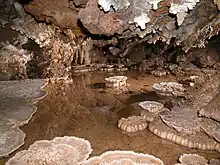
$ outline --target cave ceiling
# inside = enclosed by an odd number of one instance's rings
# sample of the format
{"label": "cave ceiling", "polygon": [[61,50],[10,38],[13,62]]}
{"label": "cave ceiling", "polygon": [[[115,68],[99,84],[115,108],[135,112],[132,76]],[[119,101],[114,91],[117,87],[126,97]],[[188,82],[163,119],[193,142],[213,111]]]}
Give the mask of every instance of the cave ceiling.
{"label": "cave ceiling", "polygon": [[153,44],[160,40],[168,44],[173,40],[175,45],[180,45],[184,51],[188,51],[191,47],[204,47],[208,39],[217,34],[220,28],[219,0],[210,1],[212,0],[124,0],[120,1],[106,0],[85,0],[81,1],[77,0],[70,1],[66,0],[35,0],[25,5],[25,10],[32,15],[39,21],[45,21],[53,24],[63,29],[71,29],[80,35],[84,32],[78,29],[85,28],[90,34],[108,36],[114,38],[128,40],[135,37],[139,43],[146,42]]}

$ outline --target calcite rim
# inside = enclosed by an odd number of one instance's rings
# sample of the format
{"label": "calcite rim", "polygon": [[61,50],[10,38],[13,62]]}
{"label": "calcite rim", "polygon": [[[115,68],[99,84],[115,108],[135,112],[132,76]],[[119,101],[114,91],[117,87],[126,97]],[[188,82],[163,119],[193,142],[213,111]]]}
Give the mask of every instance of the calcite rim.
{"label": "calcite rim", "polygon": [[127,118],[121,118],[118,122],[118,128],[119,128],[124,131],[130,133],[134,133],[140,131],[142,131],[147,128],[148,124],[147,124],[146,120],[139,116],[131,116]]}
{"label": "calcite rim", "polygon": [[163,108],[165,106],[163,104],[156,101],[142,101],[141,103],[140,101],[138,105],[143,109],[153,113],[157,112]]}
{"label": "calcite rim", "polygon": [[[133,151],[117,150],[113,150],[115,151],[107,151],[98,156],[95,156],[90,158],[86,161],[81,164],[84,165],[93,165],[93,163],[106,163],[108,162],[104,160],[106,159],[112,161],[111,162],[115,160],[110,160],[112,159],[118,160],[126,158],[131,160],[136,163],[141,163],[142,165],[142,161],[146,161],[143,164],[147,163],[159,165],[163,165],[164,164],[163,161],[156,157],[152,155],[140,153],[137,153]],[[148,159],[149,160],[144,160],[144,159]],[[137,160],[140,159],[139,161]]]}

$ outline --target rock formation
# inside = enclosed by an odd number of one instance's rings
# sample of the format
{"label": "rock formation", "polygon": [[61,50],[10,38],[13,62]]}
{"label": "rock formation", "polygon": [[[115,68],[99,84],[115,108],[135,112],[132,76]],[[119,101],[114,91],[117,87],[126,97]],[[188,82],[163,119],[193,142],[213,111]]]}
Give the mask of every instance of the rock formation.
{"label": "rock formation", "polygon": [[126,80],[127,82],[127,77],[125,76],[115,76],[111,77],[105,78],[106,83],[106,87],[115,87],[126,86],[127,84]]}
{"label": "rock formation", "polygon": [[220,110],[218,105],[219,103],[220,93],[218,93],[212,100],[209,104],[199,111],[199,114],[202,116],[209,117],[214,119],[220,122]]}
{"label": "rock formation", "polygon": [[0,55],[1,53],[0,60],[0,68],[1,72],[7,75],[7,77],[16,79],[23,78],[28,78],[26,66],[27,62],[30,61],[33,56],[33,53],[8,43],[0,43],[1,44],[0,49]]}
{"label": "rock formation", "polygon": [[197,148],[203,150],[215,150],[219,152],[220,150],[220,145],[218,142],[211,138],[209,136],[202,132],[199,132],[195,134],[184,136],[184,134],[179,133],[172,128],[163,123],[163,121],[159,118],[155,119],[149,125],[149,130],[153,132],[156,135],[164,139],[166,139],[186,147],[193,148]]}
{"label": "rock formation", "polygon": [[[186,80],[189,75],[189,79],[194,79],[194,86],[187,85],[189,86],[184,87],[178,83],[171,83],[171,85],[174,84],[174,87],[165,88],[165,90],[162,85],[158,90],[160,95],[165,96],[175,96],[171,98],[174,103],[172,103],[172,108],[169,109],[165,108],[163,104],[152,101],[144,101],[137,103],[132,103],[133,107],[140,112],[139,116],[135,116],[135,119],[136,120],[131,120],[134,116],[131,116],[126,119],[122,118],[119,122],[119,128],[126,131],[127,125],[129,126],[132,125],[131,123],[141,123],[142,121],[149,122],[148,127],[151,132],[160,137],[171,141],[178,144],[191,148],[197,148],[203,150],[215,150],[220,152],[219,133],[219,123],[211,119],[204,118],[199,117],[199,112],[202,108],[207,107],[212,103],[213,109],[218,111],[219,107],[214,107],[214,105],[219,105],[213,102],[218,97],[219,87],[219,75],[215,71],[205,70],[196,70],[195,73],[193,69],[189,72],[186,72],[184,78]],[[128,132],[137,132],[139,127],[134,125],[132,131]],[[127,122],[131,124],[130,125],[126,123],[129,118],[131,122]]]}
{"label": "rock formation", "polygon": [[52,164],[56,165],[61,164],[73,164],[78,165],[82,162],[86,160],[88,158],[92,151],[90,143],[86,140],[82,138],[63,136],[65,137],[57,137],[50,141],[48,140],[44,140],[36,141],[26,150],[16,153],[16,155],[7,161],[6,165],[19,164],[37,164],[41,165],[46,164]]}
{"label": "rock formation", "polygon": [[108,165],[119,164],[133,165],[142,164],[147,164],[151,165],[152,164],[163,165],[163,163],[160,159],[148,154],[136,153],[132,151],[119,151],[115,150],[117,151],[109,151],[105,152],[99,156],[97,156],[93,157],[82,163],[82,165],[87,165],[104,164]]}
{"label": "rock formation", "polygon": [[0,89],[1,87],[0,96],[0,110],[1,108],[0,117],[0,135],[1,139],[0,150],[0,157],[8,155],[17,149],[24,144],[25,133],[18,128],[23,125],[28,123],[32,116],[37,110],[37,107],[32,104],[46,96],[46,92],[41,89],[47,84],[42,80],[24,80],[22,81],[0,81]]}
{"label": "rock formation", "polygon": [[197,122],[198,120],[197,109],[193,109],[192,107],[188,107],[184,106],[186,107],[174,107],[170,110],[172,111],[164,111],[159,113],[159,115],[163,121],[165,123],[169,126],[172,127],[179,132],[181,132],[184,134],[195,134],[200,131],[200,128]]}
{"label": "rock formation", "polygon": [[200,118],[198,121],[199,126],[210,136],[217,140],[219,143],[220,141],[220,123],[211,119],[205,118]]}
{"label": "rock formation", "polygon": [[[178,44],[183,50],[187,51],[191,48],[196,47],[204,47],[208,39],[218,33],[219,29],[219,5],[218,1],[199,0],[189,1],[179,1],[149,0],[145,1],[137,0],[125,0],[118,2],[103,0],[88,0],[82,1],[74,0],[68,1],[64,0],[60,1],[54,1],[50,0],[46,2],[42,0],[39,1],[35,0],[24,5],[24,7],[15,0],[10,1],[0,2],[5,7],[0,18],[2,27],[10,26],[15,31],[19,32],[22,36],[19,44],[14,46],[22,46],[30,40],[34,41],[40,48],[41,53],[37,53],[32,56],[29,64],[35,63],[35,70],[40,70],[41,72],[38,76],[38,78],[46,77],[53,78],[52,81],[59,80],[65,80],[72,76],[68,73],[76,66],[81,65],[88,65],[98,62],[99,63],[118,62],[122,62],[130,67],[132,66],[132,62],[137,63],[146,63],[141,67],[146,68],[147,63],[146,56],[156,55],[154,60],[149,63],[155,62],[157,65],[163,65],[165,57],[159,57]],[[145,49],[148,45],[157,43],[162,46],[161,42],[165,43],[156,53],[152,52],[149,54]],[[151,69],[152,73],[160,76],[168,73],[163,70],[158,72]],[[178,47],[175,52],[181,51]],[[170,46],[165,45],[171,43]],[[106,70],[114,70],[110,68]]]}
{"label": "rock formation", "polygon": [[159,112],[164,106],[163,104],[155,101],[143,101],[139,103],[139,105],[141,108],[150,112],[153,113]]}
{"label": "rock formation", "polygon": [[[87,29],[92,33],[96,34],[113,35],[116,33],[122,38],[128,38],[132,36],[139,35],[142,39],[143,42],[154,43],[159,40],[163,42],[170,43],[172,37],[176,38],[174,42],[178,45],[182,45],[184,50],[187,51],[192,47],[201,47],[205,45],[206,40],[217,33],[219,29],[219,17],[217,5],[215,5],[213,1],[199,0],[189,1],[165,1],[161,0],[155,1],[148,0],[148,1],[135,0],[127,1],[123,1],[119,3],[113,3],[112,1],[102,0],[89,0],[85,9],[82,9],[79,13],[79,18]],[[202,17],[203,13],[209,13],[210,17]],[[88,19],[87,15],[91,15]],[[98,3],[101,7],[99,9]],[[170,15],[176,16],[174,18]]]}
{"label": "rock formation", "polygon": [[[217,140],[219,136],[218,124],[207,119],[199,119],[198,113],[201,108],[208,106],[213,103],[212,99],[215,100],[219,87],[219,83],[218,76],[215,72],[205,71],[201,74],[201,72],[197,70],[197,74],[200,74],[200,79],[203,74],[203,82],[199,81],[194,86],[187,89],[186,95],[190,102],[180,103],[183,104],[179,107],[175,107],[169,111],[164,111],[159,113],[160,117],[154,119],[149,125],[149,129],[155,134],[162,138],[167,139],[181,145],[186,146],[190,148],[196,148],[204,150],[215,150],[219,152],[220,142]],[[202,132],[200,128],[204,129],[206,133]],[[187,136],[186,134],[192,134]],[[187,106],[192,105],[189,107]]]}
{"label": "rock formation", "polygon": [[147,126],[147,124],[146,120],[139,116],[131,116],[127,118],[121,118],[118,122],[118,127],[122,130],[129,133],[133,133],[144,130]]}
{"label": "rock formation", "polygon": [[160,82],[162,83],[158,83],[154,84],[152,88],[155,90],[158,95],[165,96],[183,96],[184,94],[185,89],[182,84],[181,84],[174,82]]}
{"label": "rock formation", "polygon": [[216,165],[220,163],[220,160],[215,159],[211,159],[210,161],[207,160],[203,157],[199,155],[195,154],[184,154],[179,158],[179,162],[181,162],[175,165],[189,165],[187,164],[198,165],[196,164],[201,165]]}
{"label": "rock formation", "polygon": [[[154,101],[143,101],[137,104],[144,110],[141,110],[141,112],[140,116],[144,119],[149,122],[152,122],[153,121],[155,117],[157,117],[159,112],[168,111],[170,110],[166,108],[163,107],[165,106],[161,103]],[[134,106],[136,107],[135,104]]]}

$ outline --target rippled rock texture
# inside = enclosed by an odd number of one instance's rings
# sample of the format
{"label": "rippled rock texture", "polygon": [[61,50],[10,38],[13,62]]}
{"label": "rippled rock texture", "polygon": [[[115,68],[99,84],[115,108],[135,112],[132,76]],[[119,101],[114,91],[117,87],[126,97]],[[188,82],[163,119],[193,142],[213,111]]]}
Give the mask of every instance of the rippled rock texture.
{"label": "rippled rock texture", "polygon": [[163,122],[159,117],[152,122],[151,122],[148,129],[158,136],[164,139],[166,139],[186,147],[193,148],[197,148],[203,150],[215,150],[219,152],[220,150],[220,145],[218,142],[211,138],[209,136],[202,132],[199,132],[195,134],[184,136],[186,135],[176,132],[176,131],[165,124]]}
{"label": "rippled rock texture", "polygon": [[[218,139],[219,137],[219,123],[211,120],[212,119],[199,118],[199,112],[202,108],[210,106],[210,104],[213,106],[217,106],[213,109],[218,110],[218,104],[213,104],[213,100],[217,99],[219,94],[215,95],[219,92],[219,82],[218,78],[219,74],[211,71],[205,71],[200,75],[200,79],[203,74],[203,80],[199,81],[195,83],[195,87],[191,87],[187,88],[186,92],[188,97],[191,101],[186,104],[182,103],[181,102],[182,106],[174,107],[169,111],[164,111],[159,113],[160,119],[159,117],[153,120],[149,125],[149,129],[155,134],[162,138],[167,139],[181,145],[186,146],[190,148],[196,148],[204,150],[213,150],[220,151],[220,144]],[[218,116],[214,112],[212,116]],[[196,73],[199,74],[199,71]],[[204,130],[205,132],[201,131]]]}
{"label": "rippled rock texture", "polygon": [[131,116],[127,118],[121,118],[118,122],[118,127],[122,130],[129,133],[134,133],[139,131],[143,131],[147,126],[147,124],[146,120],[139,116]]}
{"label": "rippled rock texture", "polygon": [[[184,79],[188,79],[187,77],[195,79],[194,85],[193,86],[174,83],[176,85],[177,84],[181,87],[181,91],[179,88],[173,88],[173,86],[159,86],[160,88],[155,88],[155,84],[152,87],[159,95],[167,98],[174,102],[170,108],[165,108],[163,104],[158,102],[152,101],[147,101],[137,102],[132,104],[134,109],[139,110],[139,116],[132,116],[128,117],[127,119],[123,118],[118,122],[118,127],[123,130],[128,132],[134,132],[143,131],[143,129],[139,129],[141,124],[145,122],[149,123],[148,127],[151,132],[160,137],[168,140],[178,144],[184,146],[191,148],[195,148],[203,150],[215,150],[220,152],[219,133],[219,122],[211,119],[200,117],[202,114],[199,115],[200,110],[209,107],[211,103],[214,109],[212,116],[219,116],[214,113],[219,110],[218,103],[213,101],[217,98],[219,94],[215,94],[219,92],[220,83],[219,85],[219,73],[209,70],[192,70],[182,77]],[[173,94],[171,93],[177,89],[183,93],[180,94]],[[130,120],[134,118],[135,117],[135,120]],[[129,128],[128,131],[125,128]],[[157,83],[157,85],[162,83]],[[163,93],[168,93],[166,95]],[[174,84],[172,82],[170,84]],[[129,122],[125,122],[129,120]],[[137,123],[136,125],[133,123]],[[132,127],[128,127],[132,125]],[[168,82],[166,84],[170,83]]]}

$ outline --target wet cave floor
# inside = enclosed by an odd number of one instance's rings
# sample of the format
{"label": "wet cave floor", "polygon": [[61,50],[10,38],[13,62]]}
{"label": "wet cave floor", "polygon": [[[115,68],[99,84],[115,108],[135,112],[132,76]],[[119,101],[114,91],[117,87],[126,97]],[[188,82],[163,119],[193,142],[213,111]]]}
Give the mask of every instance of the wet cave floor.
{"label": "wet cave floor", "polygon": [[[25,144],[11,155],[9,158],[19,151],[25,149],[36,140],[49,140],[59,136],[75,136],[82,137],[90,141],[93,149],[91,156],[100,154],[108,150],[130,150],[154,155],[164,161],[165,165],[172,165],[176,163],[181,154],[186,153],[196,153],[208,159],[219,157],[219,153],[212,151],[205,151],[186,148],[166,140],[161,139],[146,129],[142,132],[135,134],[127,134],[122,132],[117,126],[117,122],[120,118],[138,114],[135,109],[128,105],[132,103],[145,100],[161,100],[152,90],[152,85],[157,82],[175,80],[175,77],[168,76],[166,77],[155,77],[151,75],[142,74],[132,71],[125,73],[88,73],[79,75],[75,75],[72,84],[48,84],[45,90],[48,92],[48,96],[46,97],[37,104],[38,110],[28,124],[20,128],[26,133]],[[104,89],[104,78],[113,75],[125,75],[128,77],[129,91],[121,94],[116,94]],[[110,111],[97,108],[106,105],[115,105],[113,109]],[[0,164],[4,164],[8,159],[0,159]]]}

